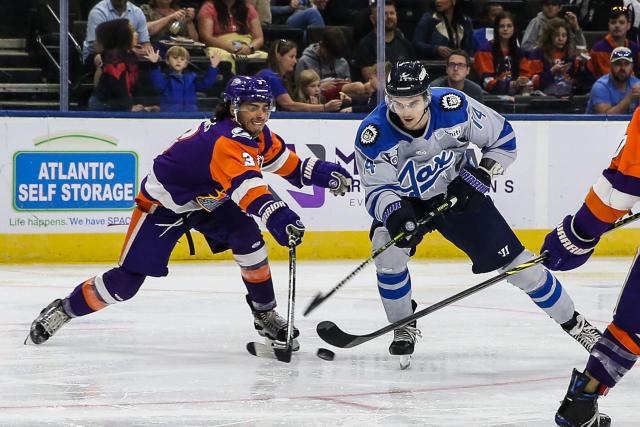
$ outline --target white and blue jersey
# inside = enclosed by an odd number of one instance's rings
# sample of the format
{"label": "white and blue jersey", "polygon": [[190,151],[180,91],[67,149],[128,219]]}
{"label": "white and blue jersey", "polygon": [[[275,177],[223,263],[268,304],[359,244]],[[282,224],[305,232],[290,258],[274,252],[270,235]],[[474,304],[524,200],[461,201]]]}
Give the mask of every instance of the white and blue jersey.
{"label": "white and blue jersey", "polygon": [[403,197],[412,197],[427,200],[439,194],[445,194],[448,184],[457,176],[459,171],[468,161],[465,154],[471,143],[481,149],[483,158],[491,158],[505,169],[516,159],[516,138],[510,123],[497,112],[452,88],[432,88],[432,98],[428,108],[429,120],[423,135],[414,137],[393,123],[386,104],[381,104],[363,120],[358,130],[355,144],[356,162],[365,193],[366,208],[372,217],[380,221],[387,206]]}

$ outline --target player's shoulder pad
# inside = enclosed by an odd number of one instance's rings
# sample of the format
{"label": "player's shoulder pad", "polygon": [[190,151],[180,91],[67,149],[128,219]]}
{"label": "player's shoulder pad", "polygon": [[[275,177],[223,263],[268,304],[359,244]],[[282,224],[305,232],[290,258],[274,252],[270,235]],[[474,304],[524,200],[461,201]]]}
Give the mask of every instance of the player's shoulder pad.
{"label": "player's shoulder pad", "polygon": [[206,133],[210,134],[214,138],[224,137],[248,146],[257,147],[257,143],[247,131],[230,118],[227,118],[220,121],[212,122],[211,125],[204,129]]}
{"label": "player's shoulder pad", "polygon": [[388,109],[384,103],[377,107],[363,120],[358,129],[355,143],[355,147],[365,155],[372,159],[376,158],[378,154],[391,148],[398,143],[398,138],[387,117]]}
{"label": "player's shoulder pad", "polygon": [[429,107],[431,111],[433,119],[437,127],[449,127],[468,121],[468,116],[467,110],[468,102],[466,95],[462,92],[452,88],[447,88],[433,87],[431,102]]}

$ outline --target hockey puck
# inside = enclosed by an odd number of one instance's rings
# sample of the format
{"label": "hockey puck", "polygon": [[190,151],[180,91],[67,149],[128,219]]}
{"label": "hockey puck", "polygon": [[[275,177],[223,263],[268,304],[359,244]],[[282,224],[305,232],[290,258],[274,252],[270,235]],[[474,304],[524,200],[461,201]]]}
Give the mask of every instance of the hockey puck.
{"label": "hockey puck", "polygon": [[334,352],[328,349],[324,348],[318,348],[317,352],[317,356],[322,359],[325,360],[330,361],[334,360],[335,356]]}

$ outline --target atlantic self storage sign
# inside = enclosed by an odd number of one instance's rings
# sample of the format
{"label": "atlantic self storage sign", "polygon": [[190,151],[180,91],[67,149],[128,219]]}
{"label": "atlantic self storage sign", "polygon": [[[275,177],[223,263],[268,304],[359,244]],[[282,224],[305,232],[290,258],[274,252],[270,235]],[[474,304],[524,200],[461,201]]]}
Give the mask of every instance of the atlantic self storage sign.
{"label": "atlantic self storage sign", "polygon": [[137,185],[137,155],[131,152],[22,152],[14,153],[14,180],[13,203],[16,210],[103,210],[128,209],[133,208]]}

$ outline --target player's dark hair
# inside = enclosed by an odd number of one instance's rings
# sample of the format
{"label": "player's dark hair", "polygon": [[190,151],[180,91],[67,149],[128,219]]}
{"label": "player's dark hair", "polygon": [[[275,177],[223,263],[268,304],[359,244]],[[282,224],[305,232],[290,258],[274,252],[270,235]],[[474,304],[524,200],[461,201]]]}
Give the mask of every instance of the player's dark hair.
{"label": "player's dark hair", "polygon": [[231,113],[231,102],[227,101],[223,101],[216,106],[214,113],[214,117],[216,121],[220,121],[226,118],[228,118],[233,117]]}
{"label": "player's dark hair", "polygon": [[517,29],[514,17],[510,12],[506,11],[497,15],[493,24],[494,38],[492,45],[492,52],[494,69],[497,75],[505,70],[504,57],[499,40],[499,30],[500,22],[504,19],[509,19],[512,23],[514,27],[514,31],[511,37],[508,41],[508,51],[507,56],[510,57],[511,65],[510,63],[511,74],[515,79],[519,74],[519,68],[521,57],[521,52],[518,46],[517,35]]}

